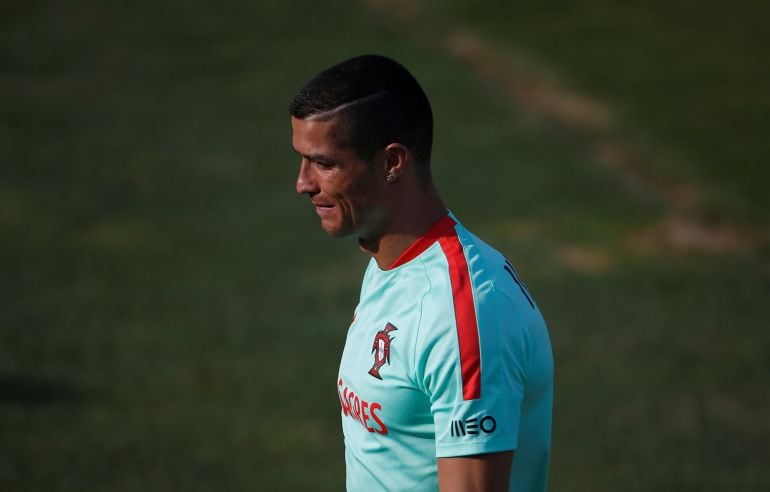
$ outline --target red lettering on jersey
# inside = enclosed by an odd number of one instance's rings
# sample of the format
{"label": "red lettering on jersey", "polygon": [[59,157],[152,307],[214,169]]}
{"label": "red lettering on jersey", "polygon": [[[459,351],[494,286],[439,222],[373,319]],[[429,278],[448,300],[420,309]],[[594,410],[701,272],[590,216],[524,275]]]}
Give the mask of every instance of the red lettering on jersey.
{"label": "red lettering on jersey", "polygon": [[365,401],[362,401],[362,423],[366,429],[370,432],[373,432],[373,429],[370,428],[367,423],[370,417],[367,413],[367,408],[369,407],[369,403]]}
{"label": "red lettering on jersey", "polygon": [[381,410],[381,406],[378,402],[373,402],[370,406],[370,411],[372,419],[380,426],[380,429],[375,429],[376,432],[383,435],[388,435],[388,430],[386,426],[374,410]]}
{"label": "red lettering on jersey", "polygon": [[[381,411],[382,407],[380,403],[367,401],[361,398],[353,391],[344,385],[343,380],[339,378],[338,385],[338,393],[343,415],[352,418],[361,424],[371,433],[376,433],[384,435],[388,434],[388,429],[380,417],[376,412]],[[378,424],[379,428],[369,425],[371,419]]]}
{"label": "red lettering on jersey", "polygon": [[352,416],[358,420],[360,420],[360,400],[357,395],[351,391],[350,395],[349,396],[352,400]]}
{"label": "red lettering on jersey", "polygon": [[[345,416],[349,415],[349,405],[347,401],[347,388],[344,388],[344,391],[341,393],[338,387],[338,394],[342,410]],[[339,379],[338,385],[340,388],[343,384],[342,379]]]}
{"label": "red lettering on jersey", "polygon": [[[338,394],[340,398],[341,405],[344,415],[347,416],[350,414],[350,406],[347,397],[348,388],[346,386],[341,394],[338,388]],[[342,386],[342,381],[340,378],[339,385]]]}

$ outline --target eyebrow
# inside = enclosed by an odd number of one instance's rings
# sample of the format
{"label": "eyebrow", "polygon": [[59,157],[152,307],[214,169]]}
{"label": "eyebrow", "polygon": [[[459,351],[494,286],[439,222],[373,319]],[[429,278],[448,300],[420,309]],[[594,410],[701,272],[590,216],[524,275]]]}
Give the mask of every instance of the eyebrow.
{"label": "eyebrow", "polygon": [[295,153],[307,159],[314,161],[318,161],[333,162],[333,159],[326,155],[321,153],[304,154],[294,149]]}

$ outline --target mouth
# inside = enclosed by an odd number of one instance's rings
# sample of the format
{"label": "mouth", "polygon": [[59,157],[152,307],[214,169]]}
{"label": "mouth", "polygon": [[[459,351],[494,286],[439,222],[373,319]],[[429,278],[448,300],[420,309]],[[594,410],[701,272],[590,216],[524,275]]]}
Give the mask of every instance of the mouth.
{"label": "mouth", "polygon": [[329,215],[332,211],[334,209],[334,205],[324,204],[320,204],[314,203],[315,208],[318,215],[323,217]]}

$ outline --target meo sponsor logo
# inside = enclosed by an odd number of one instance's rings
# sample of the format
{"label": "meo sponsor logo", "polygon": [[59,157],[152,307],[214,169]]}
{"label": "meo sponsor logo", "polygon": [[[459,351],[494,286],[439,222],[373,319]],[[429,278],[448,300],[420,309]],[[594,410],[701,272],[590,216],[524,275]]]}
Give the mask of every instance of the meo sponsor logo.
{"label": "meo sponsor logo", "polygon": [[338,393],[343,414],[350,417],[358,422],[362,425],[371,433],[375,432],[383,435],[387,435],[388,431],[387,427],[380,418],[378,413],[382,408],[380,403],[376,402],[369,402],[362,399],[357,395],[353,391],[343,384],[341,377],[338,382]]}
{"label": "meo sponsor logo", "polygon": [[462,437],[468,435],[479,435],[480,433],[489,434],[496,430],[496,420],[491,416],[486,416],[479,418],[474,417],[458,420],[452,420],[450,423],[451,427],[450,432],[451,437]]}

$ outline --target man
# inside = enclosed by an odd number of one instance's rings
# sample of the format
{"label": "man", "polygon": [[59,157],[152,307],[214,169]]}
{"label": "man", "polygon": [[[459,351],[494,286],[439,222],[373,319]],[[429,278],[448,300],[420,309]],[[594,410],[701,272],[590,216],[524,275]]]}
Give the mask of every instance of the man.
{"label": "man", "polygon": [[550,443],[553,367],[548,333],[540,313],[510,263],[503,256],[467,231],[447,210],[431,180],[432,113],[429,102],[415,78],[394,60],[369,54],[348,60],[319,73],[301,89],[290,105],[294,148],[301,158],[296,192],[309,195],[325,231],[333,237],[356,236],[361,249],[373,256],[364,275],[360,297],[342,355],[338,383],[345,447],[347,486],[349,491],[492,491],[503,490],[534,491],[546,489]]}

